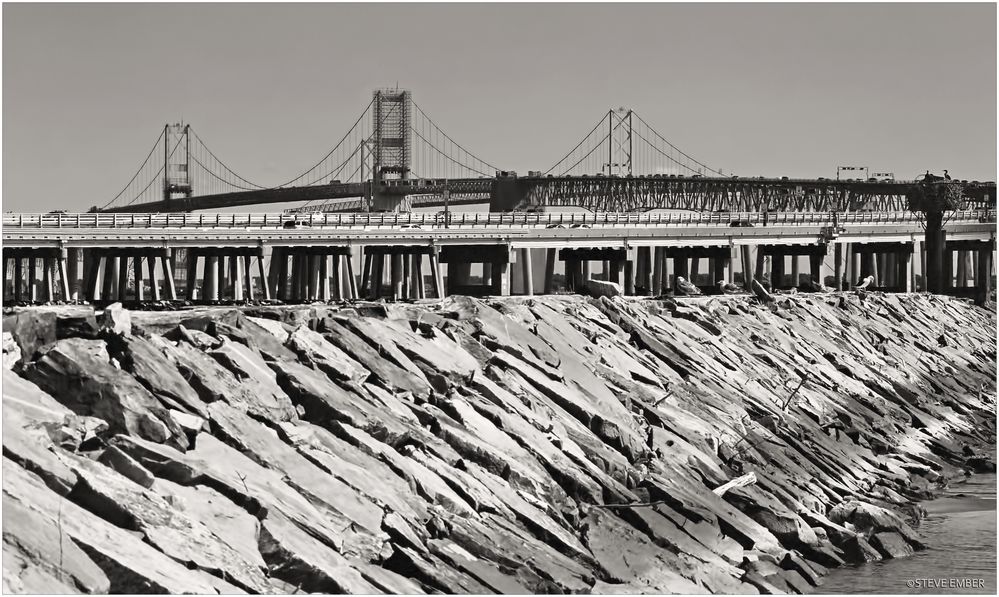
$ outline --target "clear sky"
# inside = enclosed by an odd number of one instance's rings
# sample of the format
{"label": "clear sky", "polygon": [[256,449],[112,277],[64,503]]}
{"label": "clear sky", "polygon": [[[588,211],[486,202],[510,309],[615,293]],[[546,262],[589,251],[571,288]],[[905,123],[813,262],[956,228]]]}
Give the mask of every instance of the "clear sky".
{"label": "clear sky", "polygon": [[946,168],[957,178],[996,180],[996,8],[994,4],[940,4],[436,5],[84,4],[3,4],[3,209],[16,211],[81,210],[112,198],[130,178],[167,121],[187,121],[225,162],[252,180],[272,185],[295,176],[323,156],[367,105],[373,89],[397,84],[412,90],[416,101],[456,140],[490,162],[513,170],[546,169],[568,151],[609,107],[630,106],[681,149],[708,164],[744,176],[835,177],[836,165],[864,165],[905,178]]}

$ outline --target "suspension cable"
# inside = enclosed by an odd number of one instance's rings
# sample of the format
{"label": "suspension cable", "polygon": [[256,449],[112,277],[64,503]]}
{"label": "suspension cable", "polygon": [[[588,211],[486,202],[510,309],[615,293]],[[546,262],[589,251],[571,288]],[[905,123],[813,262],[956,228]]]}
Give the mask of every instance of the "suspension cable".
{"label": "suspension cable", "polygon": [[300,175],[284,183],[269,188],[282,188],[300,180],[318,167],[337,150],[352,133],[368,112],[368,109],[373,105],[374,99],[372,99],[364,110],[360,116],[340,141],[318,162]]}
{"label": "suspension cable", "polygon": [[146,166],[148,164],[149,160],[158,148],[160,141],[167,130],[164,128],[154,143],[153,147],[129,182],[125,186],[116,196],[100,208],[104,209],[119,199],[124,192],[129,188]]}
{"label": "suspension cable", "polygon": [[210,156],[224,168],[228,172],[241,181],[253,187],[257,187],[259,189],[264,189],[264,186],[252,182],[239,175],[215,155],[207,145],[194,130],[191,126],[188,131],[194,131],[194,135],[196,140],[207,153]]}
{"label": "suspension cable", "polygon": [[[165,165],[160,167],[158,171],[153,176],[150,181],[132,200],[125,204],[127,206],[134,204],[142,195],[145,191],[149,189],[156,180],[160,173],[164,173]],[[174,146],[167,156],[166,160],[169,161],[179,146],[181,141],[182,137],[178,137],[177,141]]]}
{"label": "suspension cable", "polygon": [[562,172],[561,176],[570,171],[577,166],[591,155],[598,149],[601,149],[603,142],[609,139],[611,133],[608,133],[585,155],[581,158],[574,164],[567,169]]}
{"label": "suspension cable", "polygon": [[446,132],[438,126],[434,120],[427,115],[418,105],[414,100],[412,104],[423,117],[449,141],[475,160],[488,167],[494,170],[500,170],[488,162],[480,158],[471,152],[448,136]]}
{"label": "suspension cable", "polygon": [[214,178],[223,183],[239,190],[251,191],[262,190],[262,187],[250,188],[240,186],[220,177],[201,162],[197,157],[192,155],[191,157],[195,162],[198,165],[207,173]]}
{"label": "suspension cable", "polygon": [[426,139],[414,128],[410,127],[411,131],[419,138],[425,142],[428,146],[442,156],[442,157],[456,165],[483,176],[490,176],[487,174],[460,162],[449,156]]}
{"label": "suspension cable", "polygon": [[644,141],[653,149],[674,163],[692,172],[696,172],[696,170],[685,164],[675,159],[671,156],[657,147],[637,131],[633,131],[635,135]]}
{"label": "suspension cable", "polygon": [[[546,175],[550,173],[572,155],[603,123],[604,119],[605,118],[601,117],[591,131],[571,150],[561,159],[545,172]],[[578,165],[578,161],[576,165]]]}
{"label": "suspension cable", "polygon": [[660,134],[650,125],[636,112],[632,112],[637,118],[643,124],[665,143],[685,157],[704,168],[720,176],[724,176],[721,172],[712,168],[690,156],[671,143]]}

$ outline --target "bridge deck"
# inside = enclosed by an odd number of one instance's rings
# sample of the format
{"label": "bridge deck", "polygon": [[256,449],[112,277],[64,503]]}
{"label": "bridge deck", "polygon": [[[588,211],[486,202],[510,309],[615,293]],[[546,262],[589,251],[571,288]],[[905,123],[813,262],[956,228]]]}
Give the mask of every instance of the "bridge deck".
{"label": "bridge deck", "polygon": [[[402,245],[505,244],[515,248],[589,246],[614,247],[641,246],[704,246],[736,244],[815,244],[836,228],[839,242],[901,242],[920,239],[924,232],[922,219],[910,212],[835,213],[673,213],[651,214],[621,213],[524,214],[452,213],[446,222],[442,214],[314,214],[294,216],[278,214],[4,214],[2,235],[4,246],[13,248],[194,246],[203,247],[237,246]],[[995,237],[995,212],[955,212],[947,222],[948,240],[988,240]]]}

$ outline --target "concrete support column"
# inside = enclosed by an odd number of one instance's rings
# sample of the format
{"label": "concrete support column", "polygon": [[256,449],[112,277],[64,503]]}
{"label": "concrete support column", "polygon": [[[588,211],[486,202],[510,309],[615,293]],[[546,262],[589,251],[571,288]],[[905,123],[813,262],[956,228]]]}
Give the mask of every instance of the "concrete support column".
{"label": "concrete support column", "polygon": [[69,276],[70,292],[70,300],[75,302],[80,300],[80,276],[79,271],[82,260],[82,249],[73,248],[68,250],[67,259],[67,268]]}
{"label": "concrete support column", "polygon": [[[279,247],[272,247],[270,250],[270,258],[266,284],[265,297],[272,292],[275,298],[283,300],[285,295],[283,289],[286,278],[282,278],[282,269],[286,270],[286,266],[287,258],[283,248]],[[286,264],[284,268],[282,267],[282,263]],[[268,250],[265,247],[264,251]]]}
{"label": "concrete support column", "polygon": [[382,293],[382,288],[384,277],[385,255],[381,254],[373,255],[372,279],[370,296],[374,299],[376,299],[380,297]]}
{"label": "concrete support column", "polygon": [[574,257],[566,257],[563,263],[565,266],[565,288],[567,292],[578,292],[579,280],[583,273],[576,273],[576,270],[580,268],[579,264],[579,260]]}
{"label": "concrete support column", "polygon": [[28,300],[33,303],[37,302],[38,298],[37,279],[37,265],[36,258],[32,257],[27,258],[28,272]]}
{"label": "concrete support column", "polygon": [[764,270],[766,257],[764,252],[762,246],[757,246],[756,251],[756,262],[755,267],[754,278],[762,280],[765,272]]}
{"label": "concrete support column", "polygon": [[639,247],[637,250],[637,258],[636,287],[641,288],[643,294],[651,294],[654,283],[653,251],[653,247]]}
{"label": "concrete support column", "polygon": [[52,258],[48,257],[42,257],[43,279],[43,289],[45,293],[45,298],[46,302],[54,302],[54,292]]}
{"label": "concrete support column", "polygon": [[161,295],[156,272],[156,260],[154,256],[151,255],[147,257],[147,264],[152,296],[154,301],[161,301]]}
{"label": "concrete support column", "polygon": [[435,250],[430,253],[429,259],[431,274],[433,281],[436,298],[441,299],[445,298],[442,275],[440,268],[438,252]]}
{"label": "concrete support column", "polygon": [[321,298],[320,287],[323,273],[320,267],[320,260],[319,255],[308,255],[308,279],[309,283],[308,294],[308,301],[314,301]]}
{"label": "concrete support column", "polygon": [[970,274],[973,278],[975,283],[971,284],[976,287],[980,286],[980,279],[978,274],[979,270],[979,257],[980,251],[976,250],[971,250],[973,251],[969,251],[971,262],[970,270]]}
{"label": "concrete support column", "polygon": [[876,284],[883,287],[890,285],[887,275],[889,268],[887,261],[887,256],[885,252],[877,252],[875,258],[875,272]]}
{"label": "concrete support column", "polygon": [[740,251],[739,247],[735,245],[732,239],[729,239],[729,256],[725,263],[725,267],[724,278],[728,284],[735,284],[735,273],[736,265],[739,261],[740,257]]}
{"label": "concrete support column", "polygon": [[87,300],[92,302],[96,300],[98,295],[99,282],[101,263],[103,256],[99,250],[90,249],[85,258],[85,267],[86,289],[85,294]]}
{"label": "concrete support column", "polygon": [[[253,279],[253,270],[252,265],[253,255],[246,255],[242,257],[242,263],[245,281],[245,297],[247,301],[255,301],[255,291]],[[261,278],[261,282],[265,283],[264,278]]]}
{"label": "concrete support column", "polygon": [[71,296],[69,275],[67,265],[67,250],[62,248],[57,258],[59,278],[61,282],[60,290],[63,301],[68,302],[72,300]]}
{"label": "concrete support column", "polygon": [[[690,275],[688,278],[691,284],[696,285],[694,281],[699,277],[700,271],[700,265],[701,259],[695,256],[690,258]],[[668,280],[668,275],[666,277]]]}
{"label": "concrete support column", "polygon": [[186,299],[193,302],[198,298],[204,299],[204,296],[198,296],[196,289],[198,264],[200,257],[200,253],[194,249],[188,249],[186,255]]}
{"label": "concrete support column", "polygon": [[977,251],[978,255],[976,277],[976,284],[975,303],[979,305],[984,305],[988,298],[991,288],[992,265],[993,259],[993,249],[990,247]]}
{"label": "concrete support column", "polygon": [[[812,281],[817,284],[823,284],[821,270],[823,259],[823,255],[819,254],[811,254],[808,256],[809,260],[809,274]],[[792,257],[796,263],[798,261],[797,256]]]}
{"label": "concrete support column", "polygon": [[370,296],[371,282],[371,278],[373,271],[373,255],[365,251],[363,258],[361,284],[360,291],[367,296]]}
{"label": "concrete support column", "polygon": [[112,257],[108,256],[105,260],[105,269],[101,287],[101,296],[103,300],[109,301],[117,299],[122,301],[121,297],[115,297],[115,284],[118,272],[120,266],[121,258],[117,256]]}
{"label": "concrete support column", "polygon": [[623,292],[626,286],[625,267],[626,260],[614,259],[609,262],[609,281],[613,282],[619,285],[622,289]]}
{"label": "concrete support column", "polygon": [[[624,291],[626,296],[634,296],[636,293],[636,261],[632,258],[627,258],[624,262]],[[629,251],[633,255],[634,253]]]}
{"label": "concrete support column", "polygon": [[676,277],[682,277],[690,281],[691,276],[689,266],[689,261],[685,254],[673,259],[674,267],[675,271],[670,276],[668,260],[664,252],[663,262],[663,282],[660,294],[665,293],[667,289],[676,290]]}
{"label": "concrete support column", "polygon": [[543,290],[544,294],[552,294],[554,291],[554,276],[557,257],[557,249],[547,249],[546,254],[545,269],[544,286]]}
{"label": "concrete support column", "polygon": [[403,267],[401,254],[396,253],[391,255],[390,264],[391,297],[393,301],[397,301],[401,299],[403,295]]}
{"label": "concrete support column", "polygon": [[203,282],[203,301],[208,302],[217,302],[219,298],[218,266],[219,258],[217,255],[206,255],[205,260]]}
{"label": "concrete support column", "polygon": [[481,282],[483,285],[487,285],[491,283],[493,276],[492,271],[493,267],[491,263],[483,263],[481,267],[482,267],[482,273]]}
{"label": "concrete support column", "polygon": [[786,254],[782,251],[778,251],[772,254],[771,275],[771,285],[773,289],[784,288],[786,284],[784,277],[785,271],[785,260]]}
{"label": "concrete support column", "polygon": [[748,245],[743,245],[741,248],[741,255],[742,259],[741,264],[742,268],[744,286],[746,290],[751,291],[752,289],[752,283],[755,278],[752,257],[752,248]]}
{"label": "concrete support column", "polygon": [[231,263],[231,275],[233,290],[233,300],[241,303],[244,299],[244,278],[245,268],[244,261],[245,257],[241,255],[235,255],[230,257]]}
{"label": "concrete support column", "polygon": [[664,247],[654,247],[652,254],[652,271],[650,291],[651,296],[658,296],[663,294],[663,288],[667,285],[665,271],[666,260]]}
{"label": "concrete support column", "polygon": [[882,274],[885,280],[885,286],[894,289],[898,289],[899,286],[904,286],[905,284],[899,284],[898,265],[898,259],[899,251],[885,254],[885,272]]}
{"label": "concrete support column", "polygon": [[[267,273],[265,269],[265,256],[269,248],[263,247],[258,250],[257,258],[258,268],[258,274],[260,278],[263,292],[263,298],[268,301],[271,300],[272,287],[267,276]],[[271,250],[271,258],[273,261],[273,250]]]}
{"label": "concrete support column", "polygon": [[325,253],[318,256],[319,282],[318,299],[324,302],[328,302],[331,298],[330,285],[330,278],[329,255]]}
{"label": "concrete support column", "polygon": [[422,266],[423,262],[423,254],[413,255],[413,285],[415,289],[415,299],[425,299],[426,297],[425,280]]}
{"label": "concrete support column", "polygon": [[899,267],[900,286],[907,294],[915,291],[915,280],[913,264],[913,253],[906,251],[901,251],[898,257]]}
{"label": "concrete support column", "polygon": [[839,291],[843,291],[843,243],[836,242],[834,245],[834,281],[833,288]]}
{"label": "concrete support column", "polygon": [[959,288],[964,288],[968,286],[968,274],[967,261],[968,251],[964,250],[957,250],[956,276],[956,286]]}
{"label": "concrete support column", "polygon": [[355,300],[359,298],[357,283],[357,280],[355,276],[353,262],[353,251],[344,256],[345,261],[347,284],[346,288],[347,292],[347,298],[351,300]]}
{"label": "concrete support column", "polygon": [[448,292],[452,294],[457,293],[459,288],[470,284],[471,262],[453,262],[447,264],[448,272],[447,280]]}
{"label": "concrete support column", "polygon": [[[954,273],[954,262],[955,258],[954,251],[947,248],[945,239],[944,245],[943,278],[943,293],[948,293],[953,289],[955,276]],[[946,240],[946,231],[944,231],[944,236]]]}
{"label": "concrete support column", "polygon": [[164,273],[165,288],[169,300],[173,301],[177,300],[177,295],[175,279],[175,274],[176,252],[171,249],[167,249],[161,259],[162,266]]}
{"label": "concrete support column", "polygon": [[13,298],[15,302],[21,302],[23,298],[23,291],[24,287],[23,280],[23,258],[17,256],[14,260]]}
{"label": "concrete support column", "polygon": [[492,281],[493,293],[498,296],[510,296],[509,269],[509,262],[493,263],[492,270]]}
{"label": "concrete support column", "polygon": [[[790,266],[791,274],[790,287],[795,288],[800,285],[800,273],[799,266],[800,262],[799,255],[791,254],[790,256]],[[821,277],[818,272],[810,272],[814,279]],[[817,281],[821,284],[821,279]],[[811,267],[811,260],[810,265]]]}
{"label": "concrete support column", "polygon": [[925,246],[926,252],[926,264],[924,268],[925,286],[928,292],[940,294],[946,290],[945,277],[945,252],[946,234],[942,227],[943,212],[926,212]]}
{"label": "concrete support column", "polygon": [[345,256],[338,254],[334,254],[330,256],[330,283],[329,288],[331,300],[340,301],[344,300],[344,294],[343,274],[341,266],[341,262]]}
{"label": "concrete support column", "polygon": [[519,257],[521,264],[523,291],[524,295],[529,296],[533,296],[534,292],[534,280],[533,269],[532,252],[530,248],[521,248]]}
{"label": "concrete support column", "polygon": [[125,256],[120,258],[120,262],[109,269],[108,275],[113,277],[116,270],[117,282],[117,289],[116,300],[123,302],[128,298],[128,287],[129,257]]}
{"label": "concrete support column", "polygon": [[582,287],[585,287],[587,281],[592,278],[591,269],[591,264],[590,260],[586,259],[581,259],[580,261],[582,269],[582,279],[580,283]]}
{"label": "concrete support column", "polygon": [[402,278],[401,283],[402,287],[400,297],[404,299],[412,299],[412,255],[406,254],[404,255],[400,255],[401,259]]}

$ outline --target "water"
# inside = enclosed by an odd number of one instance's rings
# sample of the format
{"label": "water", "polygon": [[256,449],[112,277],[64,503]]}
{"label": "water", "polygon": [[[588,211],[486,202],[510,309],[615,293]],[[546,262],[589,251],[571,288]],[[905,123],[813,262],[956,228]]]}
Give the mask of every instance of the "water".
{"label": "water", "polygon": [[[941,498],[923,503],[928,513],[918,529],[929,548],[910,557],[833,570],[818,589],[818,593],[973,594],[996,594],[996,475],[976,475],[961,483],[954,482]],[[933,584],[920,579],[930,579],[948,584]],[[967,585],[956,584],[964,579]]]}

